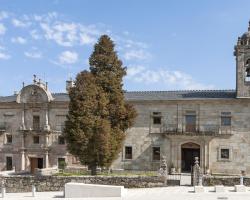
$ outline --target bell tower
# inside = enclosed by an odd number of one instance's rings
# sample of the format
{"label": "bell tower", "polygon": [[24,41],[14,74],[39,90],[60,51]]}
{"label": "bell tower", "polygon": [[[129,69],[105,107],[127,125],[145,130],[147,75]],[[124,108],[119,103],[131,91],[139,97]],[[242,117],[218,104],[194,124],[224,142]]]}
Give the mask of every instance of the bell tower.
{"label": "bell tower", "polygon": [[250,21],[249,24],[248,31],[238,38],[237,44],[235,47],[234,55],[236,56],[236,86],[237,98],[250,98]]}

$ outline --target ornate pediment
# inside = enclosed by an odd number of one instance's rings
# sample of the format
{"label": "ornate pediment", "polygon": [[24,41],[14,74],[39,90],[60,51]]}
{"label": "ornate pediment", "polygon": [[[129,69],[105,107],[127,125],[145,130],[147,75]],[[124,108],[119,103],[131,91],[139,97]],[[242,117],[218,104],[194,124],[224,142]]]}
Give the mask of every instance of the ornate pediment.
{"label": "ornate pediment", "polygon": [[23,88],[20,92],[17,97],[17,102],[20,103],[45,103],[49,102],[53,100],[53,98],[51,94],[48,90],[46,90],[42,87],[38,86],[40,85],[32,84],[34,85],[29,85]]}

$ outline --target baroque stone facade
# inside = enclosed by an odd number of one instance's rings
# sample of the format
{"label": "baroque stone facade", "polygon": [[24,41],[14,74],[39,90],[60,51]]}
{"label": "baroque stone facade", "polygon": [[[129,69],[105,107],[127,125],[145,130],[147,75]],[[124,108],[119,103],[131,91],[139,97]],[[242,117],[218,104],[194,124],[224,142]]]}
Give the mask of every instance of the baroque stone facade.
{"label": "baroque stone facade", "polygon": [[[134,126],[128,130],[124,146],[119,156],[112,164],[112,169],[143,170],[158,170],[160,166],[160,160],[162,156],[166,157],[167,164],[173,172],[190,172],[196,155],[200,160],[200,165],[203,173],[224,174],[240,174],[242,169],[250,174],[250,65],[250,27],[248,32],[239,37],[235,50],[237,79],[236,90],[166,91],[126,92],[125,99],[135,106],[138,114]],[[77,160],[67,152],[62,133],[63,126],[68,109],[69,98],[67,93],[50,93],[48,86],[35,78],[32,85],[23,86],[19,94],[0,98],[0,169],[5,170],[15,167],[17,171],[29,171],[33,172],[35,168],[45,168],[57,166],[64,160],[68,166],[78,165]],[[67,81],[67,88],[72,86],[72,81]]]}
{"label": "baroque stone facade", "polygon": [[200,165],[203,173],[224,174],[240,174],[242,170],[250,173],[250,86],[250,24],[248,31],[238,38],[238,42],[235,48],[237,81],[236,90],[181,91],[130,92],[126,93],[127,100],[135,105],[138,115],[134,127],[129,130],[124,144],[124,148],[119,157],[113,164],[113,168],[121,168],[137,170],[149,170],[158,169],[160,165],[160,157],[164,155],[167,159],[168,166],[178,172],[190,172],[196,155],[200,158]]}

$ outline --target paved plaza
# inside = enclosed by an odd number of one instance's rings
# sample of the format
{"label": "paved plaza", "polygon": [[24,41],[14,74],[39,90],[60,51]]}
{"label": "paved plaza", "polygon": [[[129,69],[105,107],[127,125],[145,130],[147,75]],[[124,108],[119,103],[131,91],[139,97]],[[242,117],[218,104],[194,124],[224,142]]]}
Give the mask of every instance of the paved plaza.
{"label": "paved plaza", "polygon": [[[172,187],[158,188],[136,189],[128,189],[127,194],[123,200],[205,200],[250,200],[250,187],[247,188],[247,192],[243,193],[238,193],[234,192],[234,187],[225,187],[226,193],[214,193],[214,187],[205,187],[205,193],[200,193],[198,194],[194,193],[193,187],[181,186],[179,187]],[[63,192],[37,192],[36,197],[32,197],[32,193],[7,193],[5,197],[7,199],[18,199],[22,200],[39,199],[63,199]],[[121,198],[112,198],[75,198],[73,199],[94,200],[121,200]]]}

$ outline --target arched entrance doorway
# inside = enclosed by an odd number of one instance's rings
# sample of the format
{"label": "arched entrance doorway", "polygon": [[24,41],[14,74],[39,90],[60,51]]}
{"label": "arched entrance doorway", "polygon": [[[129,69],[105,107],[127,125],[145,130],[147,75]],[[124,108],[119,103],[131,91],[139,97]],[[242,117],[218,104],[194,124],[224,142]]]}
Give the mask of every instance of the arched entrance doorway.
{"label": "arched entrance doorway", "polygon": [[199,157],[200,159],[200,145],[190,142],[181,145],[181,166],[182,172],[191,172],[191,168],[194,164],[194,159],[195,157]]}

